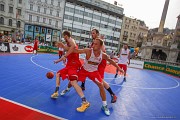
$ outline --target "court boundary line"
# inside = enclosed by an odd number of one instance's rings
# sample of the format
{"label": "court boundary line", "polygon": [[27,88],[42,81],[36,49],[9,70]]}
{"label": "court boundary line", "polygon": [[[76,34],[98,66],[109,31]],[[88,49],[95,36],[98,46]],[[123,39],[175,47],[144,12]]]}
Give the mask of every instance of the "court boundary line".
{"label": "court boundary line", "polygon": [[47,112],[42,111],[29,106],[16,102],[6,98],[2,97],[0,97],[0,99],[1,99],[8,102],[15,104],[28,109],[32,110],[36,112],[38,112],[45,115],[58,119],[69,120],[52,114]]}
{"label": "court boundary line", "polygon": [[[161,87],[157,88],[159,87],[155,88],[151,87],[148,88],[146,87],[147,88],[143,87],[129,86],[115,84],[109,83],[111,85],[124,87],[131,88],[139,89],[148,90],[163,90],[174,89],[180,86],[179,82],[177,80],[173,79],[173,81],[175,81],[177,83],[176,86],[164,87],[165,88]],[[55,72],[57,71],[55,71],[50,69],[42,66],[33,61],[32,57],[33,59],[35,56],[35,55],[31,57],[31,62],[37,66],[41,67],[41,68]],[[108,79],[114,79],[114,80],[119,78],[121,77],[116,77],[118,78],[105,78],[105,80]],[[153,72],[158,72],[156,71],[150,70]],[[143,68],[142,70],[144,70]],[[165,74],[164,72],[163,74]],[[167,73],[166,75],[168,75]],[[91,81],[90,79],[89,81]]]}

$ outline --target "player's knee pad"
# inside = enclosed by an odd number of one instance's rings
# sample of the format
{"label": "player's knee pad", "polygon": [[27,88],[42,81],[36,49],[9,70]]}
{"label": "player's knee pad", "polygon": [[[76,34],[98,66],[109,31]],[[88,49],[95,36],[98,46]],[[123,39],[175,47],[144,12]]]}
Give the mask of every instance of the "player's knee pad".
{"label": "player's knee pad", "polygon": [[69,77],[70,82],[71,81],[78,80],[78,77],[76,75],[72,75],[70,76]]}

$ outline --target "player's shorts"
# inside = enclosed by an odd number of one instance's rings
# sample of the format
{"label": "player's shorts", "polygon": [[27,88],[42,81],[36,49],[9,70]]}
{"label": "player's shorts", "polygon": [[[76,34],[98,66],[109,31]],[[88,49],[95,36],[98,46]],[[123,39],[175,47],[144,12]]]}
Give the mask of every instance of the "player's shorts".
{"label": "player's shorts", "polygon": [[125,64],[118,64],[119,67],[124,70],[125,73],[127,70],[127,65]]}
{"label": "player's shorts", "polygon": [[38,48],[37,45],[36,47],[35,45],[33,48],[33,52],[35,49],[37,52]]}
{"label": "player's shorts", "polygon": [[62,55],[63,53],[63,51],[59,51],[59,55]]}
{"label": "player's shorts", "polygon": [[78,80],[78,76],[77,72],[79,69],[79,67],[73,66],[66,66],[66,67],[58,71],[57,73],[60,73],[60,75],[62,78],[62,80],[65,80],[67,77],[70,81],[77,80]]}
{"label": "player's shorts", "polygon": [[90,72],[86,71],[83,67],[79,70],[78,75],[78,80],[82,82],[84,82],[86,80],[86,76],[87,77],[93,81],[96,81],[101,83],[102,81],[102,79],[98,71]]}
{"label": "player's shorts", "polygon": [[104,74],[106,66],[107,63],[105,59],[103,59],[99,65],[98,67],[98,71],[102,79],[104,79]]}

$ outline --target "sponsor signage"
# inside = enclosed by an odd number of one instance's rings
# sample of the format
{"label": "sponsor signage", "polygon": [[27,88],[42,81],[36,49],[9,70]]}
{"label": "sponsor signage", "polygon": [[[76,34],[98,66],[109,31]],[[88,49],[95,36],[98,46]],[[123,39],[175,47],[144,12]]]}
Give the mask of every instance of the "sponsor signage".
{"label": "sponsor signage", "polygon": [[148,69],[153,70],[165,72],[163,71],[166,69],[166,65],[165,64],[161,64],[148,62],[144,62],[144,69]]}
{"label": "sponsor signage", "polygon": [[10,47],[10,52],[13,53],[21,53],[21,49],[20,51],[21,47],[21,45],[19,44],[10,43],[9,45]]}
{"label": "sponsor signage", "polygon": [[164,72],[168,74],[180,77],[180,67],[173,66],[162,64],[153,63],[149,62],[144,62],[144,69],[148,69],[153,70]]}
{"label": "sponsor signage", "polygon": [[24,47],[24,50],[27,52],[33,52],[33,47],[29,45],[28,45]]}
{"label": "sponsor signage", "polygon": [[143,69],[144,65],[144,61],[132,60],[130,60],[130,64],[129,67],[130,67],[136,68]]}
{"label": "sponsor signage", "polygon": [[0,52],[10,52],[9,43],[4,43],[0,42]]}
{"label": "sponsor signage", "polygon": [[29,45],[24,45],[20,44],[10,43],[10,52],[13,53],[32,53],[33,51],[33,46]]}
{"label": "sponsor signage", "polygon": [[180,68],[179,67],[171,66],[167,65],[165,71],[166,73],[180,77]]}
{"label": "sponsor signage", "polygon": [[46,41],[51,41],[51,35],[46,35]]}

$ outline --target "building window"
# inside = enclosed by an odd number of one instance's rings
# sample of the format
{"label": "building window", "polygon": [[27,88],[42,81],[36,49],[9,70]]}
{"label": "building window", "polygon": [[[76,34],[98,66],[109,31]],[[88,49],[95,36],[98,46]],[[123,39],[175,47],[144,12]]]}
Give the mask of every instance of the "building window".
{"label": "building window", "polygon": [[12,26],[12,19],[9,19],[9,26]]}
{"label": "building window", "polygon": [[9,6],[9,13],[13,13],[13,7]]}
{"label": "building window", "polygon": [[29,21],[32,22],[32,15],[29,15]]}
{"label": "building window", "polygon": [[37,18],[37,22],[39,22],[40,17],[38,15]]}
{"label": "building window", "polygon": [[59,17],[59,11],[57,11],[56,16],[57,17]]}
{"label": "building window", "polygon": [[100,20],[100,16],[94,14],[93,16],[93,20],[94,19]]}
{"label": "building window", "polygon": [[4,5],[2,4],[0,4],[0,11],[4,11]]}
{"label": "building window", "polygon": [[48,9],[44,8],[44,14],[46,14],[46,10]]}
{"label": "building window", "polygon": [[51,5],[53,5],[54,0],[51,0]]}
{"label": "building window", "polygon": [[45,3],[47,3],[47,0],[45,0]]}
{"label": "building window", "polygon": [[19,4],[22,4],[22,0],[19,0]]}
{"label": "building window", "polygon": [[34,5],[30,4],[30,10],[33,11],[33,6]]}
{"label": "building window", "polygon": [[58,22],[57,20],[55,26],[58,27]]}
{"label": "building window", "polygon": [[46,21],[46,18],[43,18],[43,23],[47,22]]}
{"label": "building window", "polygon": [[38,8],[37,12],[41,13],[40,12],[40,6],[38,6]]}
{"label": "building window", "polygon": [[17,27],[20,28],[21,26],[21,22],[19,20],[17,23]]}
{"label": "building window", "polygon": [[50,10],[50,15],[52,15],[53,10]]}
{"label": "building window", "polygon": [[60,2],[58,0],[58,5],[60,8]]}
{"label": "building window", "polygon": [[49,19],[49,25],[51,25],[52,21],[52,19]]}
{"label": "building window", "polygon": [[2,17],[0,17],[0,24],[2,24],[3,26],[4,22],[4,18]]}
{"label": "building window", "polygon": [[17,9],[18,15],[21,15],[21,9]]}

